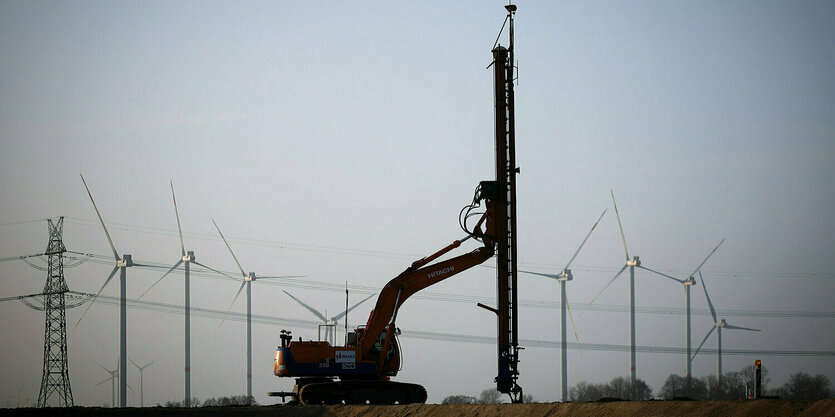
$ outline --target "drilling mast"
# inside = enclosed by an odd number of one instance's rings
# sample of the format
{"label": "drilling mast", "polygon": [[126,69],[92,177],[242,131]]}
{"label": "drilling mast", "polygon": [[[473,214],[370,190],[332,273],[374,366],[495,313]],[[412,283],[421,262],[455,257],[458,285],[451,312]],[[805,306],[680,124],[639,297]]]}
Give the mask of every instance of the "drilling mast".
{"label": "drilling mast", "polygon": [[498,185],[496,242],[497,272],[498,360],[497,391],[509,394],[513,403],[522,402],[523,396],[522,389],[517,383],[518,373],[519,352],[522,348],[518,346],[517,268],[516,221],[516,175],[519,171],[515,159],[514,70],[513,46],[514,40],[513,18],[517,7],[511,4],[504,7],[509,11],[505,21],[509,21],[509,45],[506,49],[500,45],[493,49],[495,121],[496,179]]}

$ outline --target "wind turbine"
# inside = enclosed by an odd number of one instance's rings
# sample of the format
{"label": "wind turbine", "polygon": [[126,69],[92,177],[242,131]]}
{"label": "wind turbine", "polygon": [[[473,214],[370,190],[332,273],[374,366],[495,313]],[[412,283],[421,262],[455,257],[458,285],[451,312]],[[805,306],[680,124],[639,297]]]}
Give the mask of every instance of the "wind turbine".
{"label": "wind turbine", "polygon": [[145,296],[150,290],[179,266],[183,263],[185,276],[184,287],[185,322],[184,325],[185,332],[184,337],[184,349],[185,397],[185,406],[190,408],[191,404],[190,377],[190,264],[192,263],[221,274],[226,275],[209,267],[197,262],[193,251],[185,251],[183,237],[173,185],[173,181],[170,182],[181,247],[181,258],[162,276],[141,295],[139,299]]}
{"label": "wind turbine", "polygon": [[100,364],[96,364],[107,372],[110,376],[110,377],[94,385],[94,387],[101,385],[109,381],[112,381],[112,399],[111,406],[115,408],[116,398],[116,379],[119,374],[119,370],[118,366],[115,370],[110,370],[106,368]]}
{"label": "wind turbine", "polygon": [[[243,280],[231,304],[228,311],[230,311],[244,287],[246,287],[247,303],[247,396],[248,402],[252,397],[252,369],[251,334],[251,283],[256,280],[256,276],[254,272],[245,273],[242,267],[227,241],[214,220],[212,220],[219,234],[229,250],[239,269],[242,275]],[[289,278],[298,276],[262,276],[261,279],[278,278]],[[221,325],[224,324],[222,320]]]}
{"label": "wind turbine", "polygon": [[96,295],[91,301],[74,327],[78,326],[96,299],[119,270],[120,274],[120,351],[119,368],[123,371],[119,373],[120,383],[120,407],[127,407],[127,402],[127,352],[126,297],[126,268],[134,266],[152,267],[149,265],[134,263],[130,254],[124,254],[120,258],[89,189],[82,174],[81,176],[82,180],[111,247],[116,263],[113,269]]}
{"label": "wind turbine", "polygon": [[641,267],[641,262],[638,256],[629,257],[627,246],[613,191],[610,190],[616,214],[624,248],[626,261],[624,265],[615,275],[591,301],[590,305],[625,271],[628,266],[630,274],[630,355],[631,359],[630,374],[630,378],[632,390],[632,398],[636,398],[636,370],[635,315],[635,296],[634,273],[635,267]]}
{"label": "wind turbine", "polygon": [[131,359],[130,361],[134,366],[138,368],[140,375],[140,407],[144,407],[144,384],[143,373],[144,369],[153,364],[153,361],[149,363],[144,366],[140,366],[133,361]]}
{"label": "wind turbine", "polygon": [[682,284],[685,290],[686,306],[686,377],[692,377],[691,339],[692,334],[691,329],[691,312],[690,291],[690,287],[696,284],[695,276],[696,272],[700,273],[700,269],[723,243],[726,240],[723,238],[694,271],[690,274],[686,280],[682,280],[660,272],[651,269],[644,266],[638,266],[642,269],[646,270],[673,280]]}
{"label": "wind turbine", "polygon": [[[594,224],[577,250],[560,273],[558,275],[519,270],[519,272],[542,276],[555,279],[560,283],[561,293],[561,340],[562,356],[561,360],[562,382],[562,402],[567,401],[568,397],[567,368],[566,308],[571,316],[570,305],[567,299],[566,286],[566,282],[574,279],[570,267],[571,265],[607,210],[606,208]],[[571,320],[576,340],[579,342],[579,340],[572,316]]]}
{"label": "wind turbine", "polygon": [[372,294],[339,314],[334,316],[329,319],[323,314],[317,310],[303,302],[288,292],[283,290],[283,292],[316,316],[328,326],[328,332],[325,339],[333,346],[335,337],[335,333],[338,322],[338,320],[347,315],[347,313],[351,311],[372,297],[377,294]]}
{"label": "wind turbine", "polygon": [[713,305],[707,291],[705,281],[699,271],[699,274],[714,323],[710,330],[707,333],[694,354],[691,360],[696,356],[713,331],[718,329],[717,334],[718,349],[717,356],[717,375],[718,383],[721,387],[722,379],[722,329],[756,331],[762,331],[757,329],[728,325],[725,319],[718,319]]}

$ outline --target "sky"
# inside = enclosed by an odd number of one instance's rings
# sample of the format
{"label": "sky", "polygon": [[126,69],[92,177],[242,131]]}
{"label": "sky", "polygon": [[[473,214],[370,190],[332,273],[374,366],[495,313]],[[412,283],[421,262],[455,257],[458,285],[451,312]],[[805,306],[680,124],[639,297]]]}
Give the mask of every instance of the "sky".
{"label": "sky", "polygon": [[[110,248],[78,174],[83,173],[119,252],[162,267],[178,261],[180,249],[170,187],[173,181],[186,248],[208,266],[235,274],[238,268],[211,223],[217,221],[247,272],[304,277],[257,281],[252,286],[253,314],[278,318],[253,325],[253,392],[259,403],[276,403],[264,393],[291,389],[293,382],[272,375],[274,349],[284,328],[306,339],[317,337],[316,318],[281,291],[285,290],[331,316],[343,310],[346,281],[352,303],[372,294],[411,263],[463,236],[456,219],[479,181],[494,179],[491,50],[506,13],[503,2],[201,2],[1,1],[0,15],[0,258],[42,253],[48,238],[45,219],[64,215],[63,240],[70,251],[103,255],[64,271],[71,291],[97,292],[112,267]],[[567,287],[580,343],[629,345],[628,278],[622,275],[588,307],[625,260],[610,193],[616,197],[630,256],[638,255],[645,266],[685,279],[723,237],[726,241],[701,269],[715,308],[731,324],[763,330],[723,332],[723,350],[830,351],[830,356],[761,356],[776,388],[797,370],[835,377],[835,282],[835,186],[835,49],[835,5],[827,2],[519,2],[516,17],[516,129],[519,268],[558,274],[603,210],[608,210],[572,266],[574,278]],[[492,344],[463,342],[449,335],[495,337],[495,317],[474,304],[495,299],[495,271],[480,266],[433,286],[408,301],[397,316],[405,365],[396,380],[423,384],[432,403],[452,394],[475,395],[494,384],[496,347]],[[128,313],[128,357],[140,364],[155,362],[143,373],[145,405],[180,399],[183,394],[183,317],[176,312],[131,307]],[[66,310],[70,376],[76,405],[110,404],[108,376],[96,363],[112,369],[118,360],[118,308],[98,301],[76,327],[85,306]],[[0,302],[0,407],[37,402],[43,362],[43,314],[17,301]],[[201,399],[245,393],[245,323],[194,314],[192,321],[192,395]],[[636,273],[637,345],[680,348],[685,346],[684,294],[680,285],[640,270]],[[559,286],[548,279],[524,274],[519,279],[520,339],[559,342]],[[531,346],[522,351],[519,384],[539,401],[559,400],[559,349]],[[568,352],[568,382],[605,382],[629,374],[629,353],[574,349]],[[206,310],[227,311],[240,283],[214,274],[192,277],[191,305]],[[42,291],[46,274],[18,260],[0,262],[0,298]],[[684,374],[684,353],[637,353],[637,375],[657,391],[669,374]],[[183,305],[183,273],[173,273],[148,292],[143,301]],[[700,280],[692,290],[694,349],[712,325]],[[127,297],[137,298],[163,274],[162,269],[128,269]],[[709,352],[693,359],[694,377],[716,373],[716,355]],[[725,372],[752,364],[755,354],[722,355]],[[374,303],[370,301],[348,314],[349,326],[364,324]],[[129,405],[139,404],[139,374],[131,367]],[[112,281],[101,294],[118,297],[118,281]],[[231,308],[232,313],[246,313],[242,297]],[[459,254],[478,246],[469,241]],[[716,349],[715,335],[704,346]]]}

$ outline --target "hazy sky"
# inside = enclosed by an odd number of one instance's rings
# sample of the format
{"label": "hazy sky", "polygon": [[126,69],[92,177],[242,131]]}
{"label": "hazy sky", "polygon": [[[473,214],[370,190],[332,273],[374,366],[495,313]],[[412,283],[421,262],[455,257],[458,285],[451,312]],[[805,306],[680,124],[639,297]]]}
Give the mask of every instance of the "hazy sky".
{"label": "hazy sky", "polygon": [[[304,321],[303,326],[254,324],[254,393],[259,402],[272,404],[265,391],[289,390],[293,382],[272,376],[272,358],[281,327],[305,338],[316,338],[313,316],[282,293],[283,289],[332,315],[343,309],[346,280],[356,301],[379,288],[415,260],[462,236],[456,217],[479,181],[494,178],[491,48],[505,15],[504,2],[52,2],[0,1],[0,258],[42,252],[48,237],[44,218],[66,215],[64,240],[69,250],[106,255],[111,253],[78,174],[83,172],[119,251],[148,262],[173,265],[180,253],[168,180],[174,181],[186,245],[202,263],[229,272],[237,268],[210,223],[217,220],[244,267],[261,275],[306,275],[303,280],[253,284],[254,313]],[[763,329],[760,333],[724,331],[724,349],[835,351],[835,272],[835,76],[835,6],[830,2],[520,2],[516,20],[518,204],[519,261],[522,268],[557,274],[603,209],[610,209],[576,261],[568,287],[581,342],[628,346],[628,314],[582,310],[623,264],[623,250],[609,192],[615,191],[630,252],[649,266],[685,278],[723,237],[728,239],[703,269],[714,304],[734,325]],[[396,380],[422,383],[434,403],[451,394],[475,394],[495,384],[495,345],[403,338],[404,366]],[[434,296],[410,299],[397,317],[402,330],[495,337],[495,317],[475,306],[475,297],[495,297],[494,270],[476,267],[426,291]],[[144,373],[146,405],[183,396],[183,319],[175,313],[130,309],[128,319],[129,357],[139,363],[155,361]],[[110,403],[110,387],[97,362],[112,368],[118,357],[118,308],[97,302],[77,328],[82,307],[67,311],[71,384],[77,405]],[[200,398],[245,393],[245,327],[243,322],[196,316],[192,321],[192,394]],[[42,368],[43,314],[14,301],[0,304],[0,406],[37,398]],[[674,282],[637,272],[636,304],[657,312],[638,314],[637,341],[641,346],[684,347],[683,289]],[[520,338],[559,341],[559,287],[551,280],[521,276]],[[539,400],[559,400],[559,349],[530,347],[522,352],[520,385]],[[569,351],[569,382],[603,382],[629,373],[629,352]],[[762,356],[775,387],[799,370],[835,377],[834,357]],[[46,274],[15,260],[0,263],[0,298],[41,291]],[[194,277],[191,298],[194,306],[225,311],[239,284],[229,279]],[[670,373],[684,373],[684,354],[638,353],[637,374],[657,391]],[[87,262],[64,273],[72,291],[97,292],[112,265]],[[146,295],[149,302],[183,303],[182,274],[173,274]],[[701,284],[692,291],[694,349],[711,325]],[[162,273],[135,268],[128,271],[128,298],[138,298]],[[596,301],[603,306],[628,306],[628,279],[621,277]],[[715,373],[716,356],[699,354],[693,364],[695,377]],[[724,370],[737,370],[755,359],[754,355],[724,355]],[[365,323],[372,301],[349,315],[350,326]],[[830,312],[822,317],[786,317],[785,312]],[[128,382],[138,391],[138,372],[131,367]],[[460,296],[460,302],[439,300],[439,294]],[[116,280],[102,294],[118,295]],[[232,311],[246,311],[241,298]]]}

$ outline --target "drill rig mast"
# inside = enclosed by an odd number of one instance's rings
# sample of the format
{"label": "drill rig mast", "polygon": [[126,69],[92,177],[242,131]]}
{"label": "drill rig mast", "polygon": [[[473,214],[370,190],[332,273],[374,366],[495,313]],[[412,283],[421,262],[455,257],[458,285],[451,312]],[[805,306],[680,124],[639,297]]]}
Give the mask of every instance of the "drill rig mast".
{"label": "drill rig mast", "polygon": [[516,176],[519,172],[515,158],[514,66],[513,46],[514,42],[514,15],[517,8],[513,4],[504,7],[509,11],[505,22],[509,21],[509,44],[506,49],[500,45],[493,49],[495,122],[496,180],[498,187],[496,203],[497,207],[496,214],[498,218],[496,223],[497,293],[498,308],[487,308],[497,313],[498,371],[496,382],[498,391],[509,395],[513,403],[523,402],[522,388],[517,384],[519,355],[520,348],[518,343],[517,262],[516,227]]}

